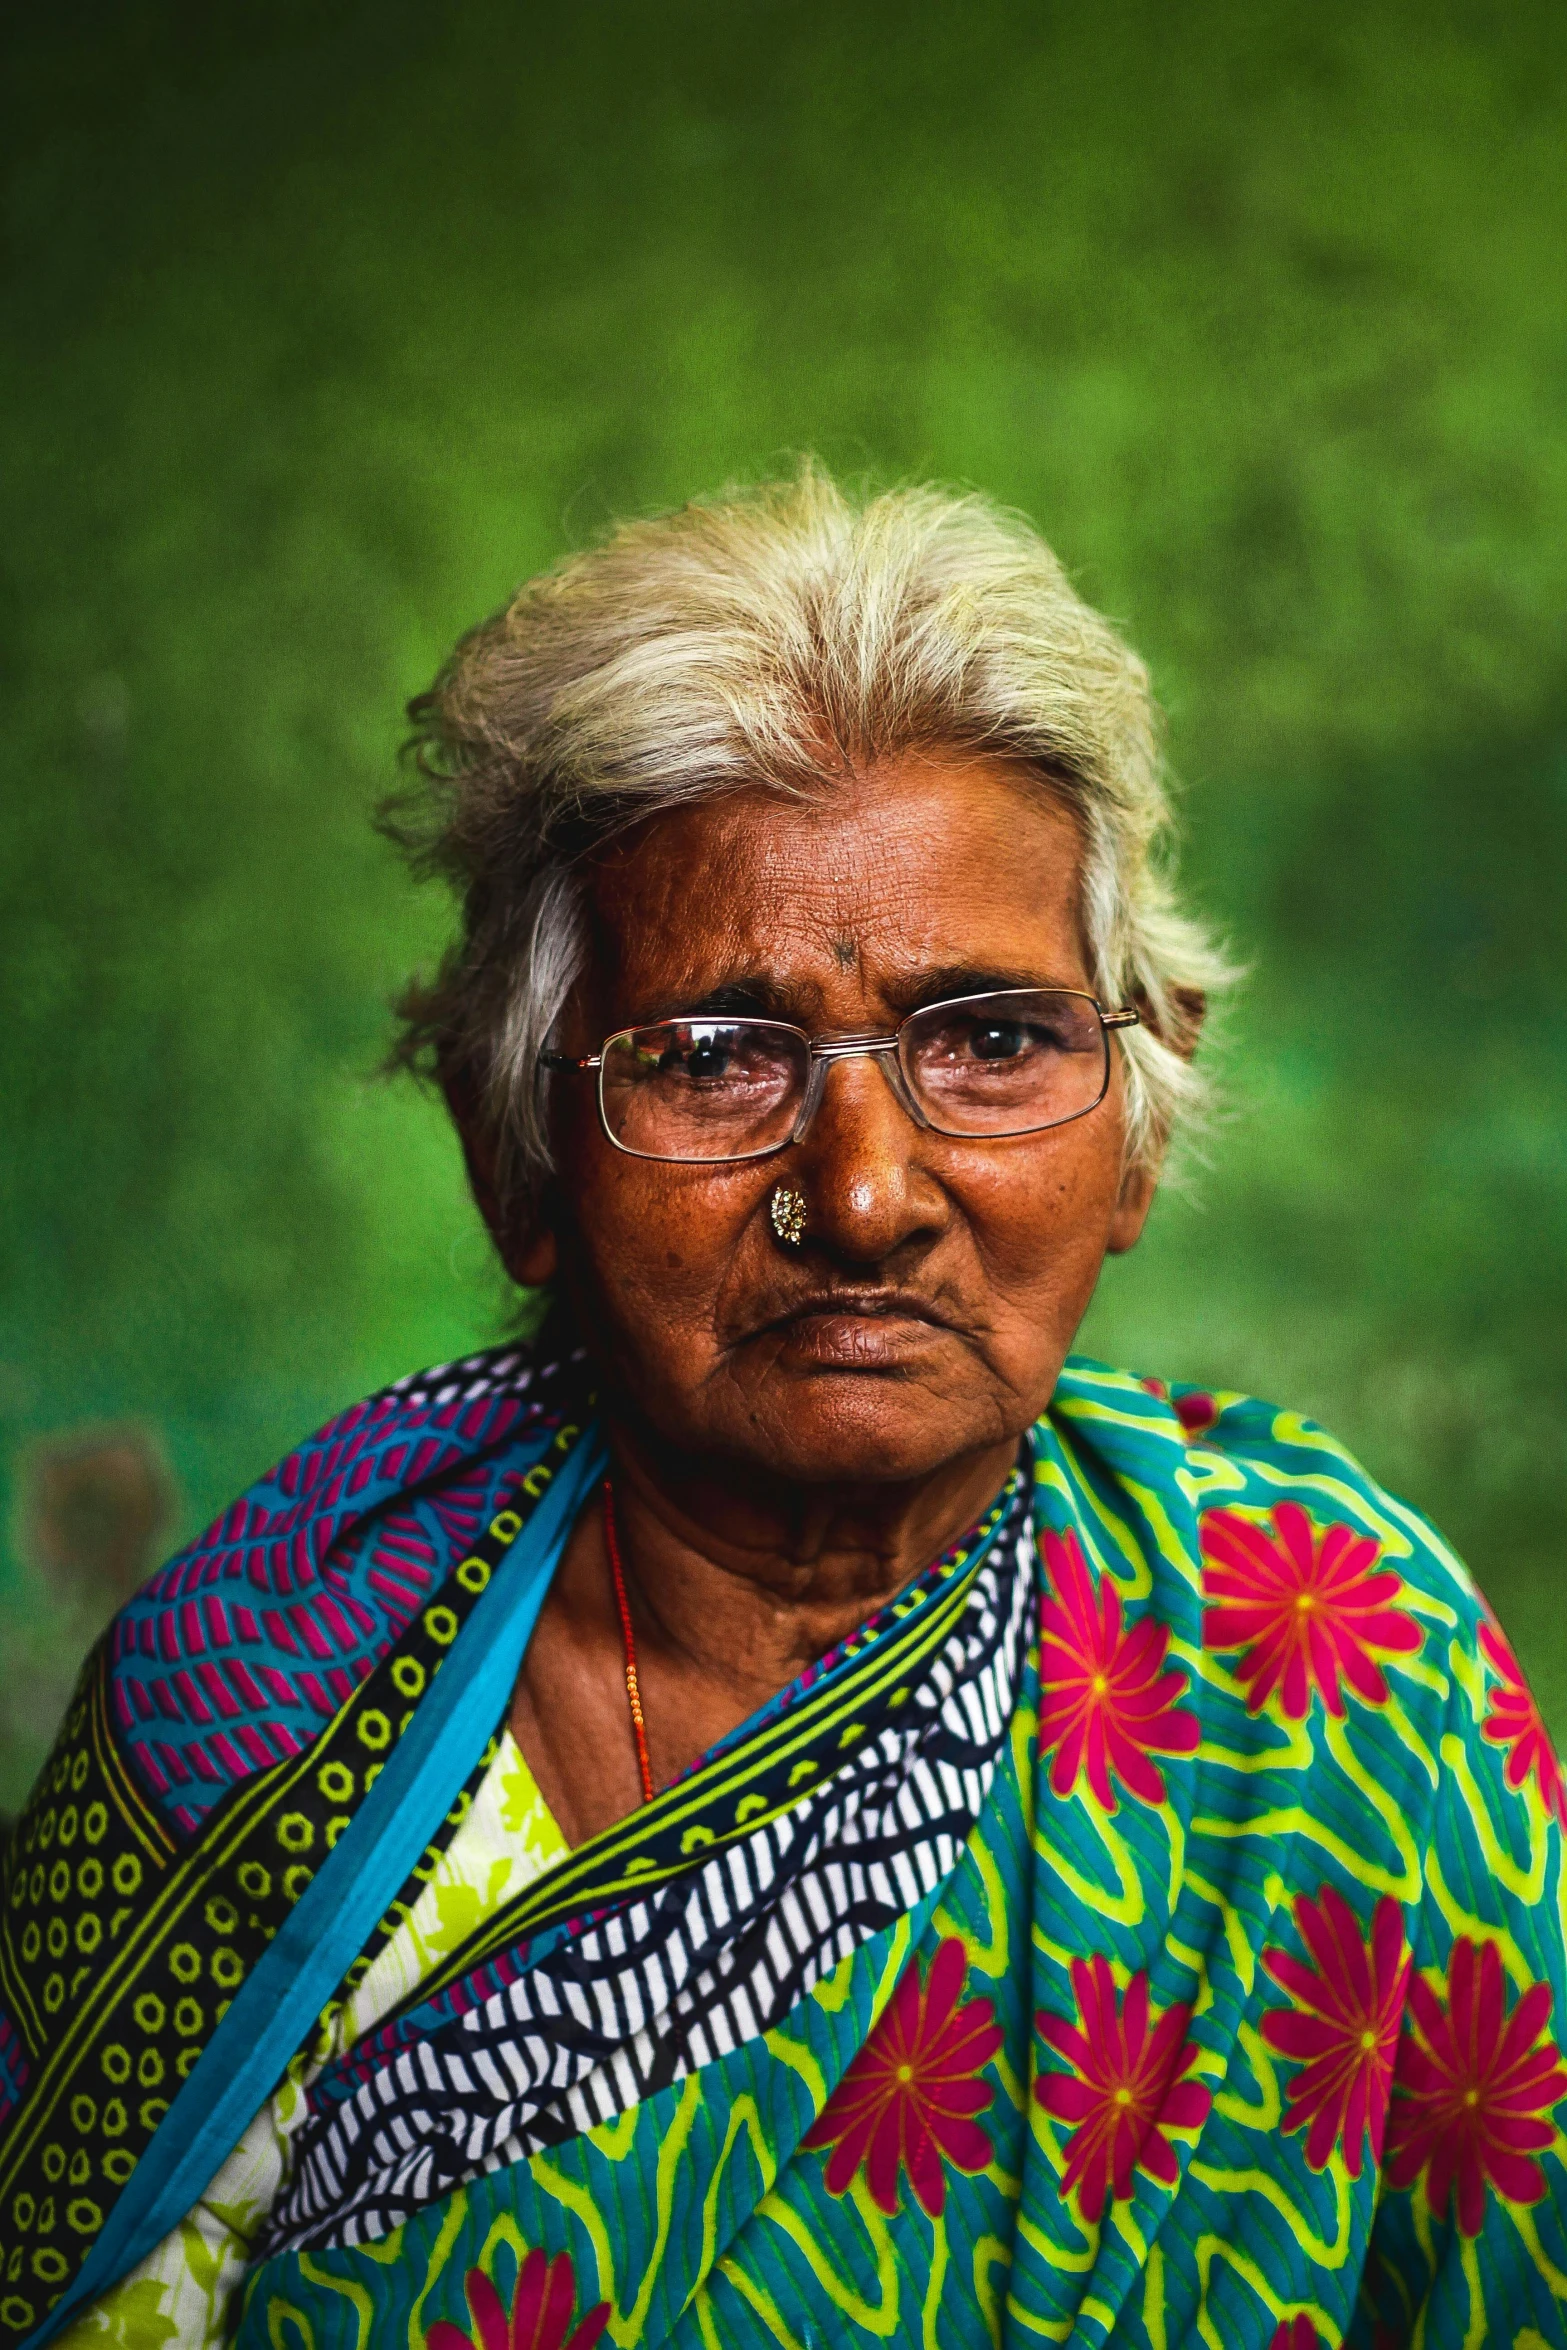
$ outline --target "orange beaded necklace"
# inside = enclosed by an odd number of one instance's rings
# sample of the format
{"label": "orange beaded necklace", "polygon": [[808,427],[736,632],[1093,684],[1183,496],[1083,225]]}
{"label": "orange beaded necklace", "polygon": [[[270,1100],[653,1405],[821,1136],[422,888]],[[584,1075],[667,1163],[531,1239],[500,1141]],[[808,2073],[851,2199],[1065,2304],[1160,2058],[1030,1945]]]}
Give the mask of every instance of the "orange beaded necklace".
{"label": "orange beaded necklace", "polygon": [[607,1477],[604,1483],[604,1528],[614,1590],[623,1638],[624,1676],[644,1803],[652,1802],[654,1790],[638,1677],[633,1630],[616,1525],[612,1484]]}

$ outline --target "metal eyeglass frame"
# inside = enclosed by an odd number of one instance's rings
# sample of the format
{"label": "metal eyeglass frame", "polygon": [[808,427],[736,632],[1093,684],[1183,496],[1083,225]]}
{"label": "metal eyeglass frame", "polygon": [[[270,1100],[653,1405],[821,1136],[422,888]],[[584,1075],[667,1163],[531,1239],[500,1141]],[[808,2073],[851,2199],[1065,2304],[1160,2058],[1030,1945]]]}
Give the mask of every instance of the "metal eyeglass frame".
{"label": "metal eyeglass frame", "polygon": [[[1140,1025],[1141,1014],[1135,1005],[1107,1011],[1091,993],[1082,989],[1044,988],[995,990],[920,1007],[889,1034],[866,1033],[815,1038],[792,1022],[718,1014],[694,1014],[634,1023],[606,1037],[596,1052],[576,1057],[546,1047],[539,1055],[539,1067],[558,1073],[597,1072],[596,1096],[601,1126],[612,1146],[627,1155],[663,1164],[714,1165],[735,1164],[765,1158],[802,1141],[820,1105],[828,1066],[837,1061],[860,1056],[879,1058],[894,1096],[918,1128],[972,1141],[998,1141],[1051,1131],[1089,1114],[1102,1103],[1108,1091],[1111,1071],[1108,1031]],[[603,1099],[604,1058],[612,1045],[643,1030],[682,1022],[724,1022],[784,1031],[802,1040],[808,1051],[807,1081],[792,1131],[781,1140],[751,1151],[689,1159],[636,1150],[613,1134]],[[928,1012],[1039,994],[1070,996],[1093,1007],[1105,1039],[1104,1073],[1099,1091],[1083,1108],[1046,1124],[989,1135],[972,1135],[941,1127],[925,1113],[911,1089],[898,1056],[903,1030]]]}

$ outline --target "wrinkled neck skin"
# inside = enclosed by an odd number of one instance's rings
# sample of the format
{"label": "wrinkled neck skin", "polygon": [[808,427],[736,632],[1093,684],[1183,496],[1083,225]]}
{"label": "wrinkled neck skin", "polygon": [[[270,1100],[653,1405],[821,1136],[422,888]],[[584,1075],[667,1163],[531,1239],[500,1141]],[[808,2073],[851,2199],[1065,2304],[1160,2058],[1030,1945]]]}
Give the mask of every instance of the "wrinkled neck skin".
{"label": "wrinkled neck skin", "polygon": [[[1009,1437],[910,1480],[803,1486],[675,1451],[639,1415],[604,1398],[616,1521],[633,1627],[635,1657],[655,1787],[666,1784],[887,1603],[982,1515],[1018,1458],[1018,1442]],[[596,1496],[575,1527],[519,1678],[509,1724],[558,1826],[574,1848],[636,1809],[641,1788],[624,1678],[624,1641],[613,1592],[601,1497]]]}
{"label": "wrinkled neck skin", "polygon": [[731,1692],[743,1718],[893,1598],[982,1514],[1018,1457],[1018,1438],[1009,1435],[912,1479],[805,1485],[759,1474],[753,1465],[700,1459],[674,1451],[635,1411],[607,1400],[606,1423],[622,1552],[655,1641]]}

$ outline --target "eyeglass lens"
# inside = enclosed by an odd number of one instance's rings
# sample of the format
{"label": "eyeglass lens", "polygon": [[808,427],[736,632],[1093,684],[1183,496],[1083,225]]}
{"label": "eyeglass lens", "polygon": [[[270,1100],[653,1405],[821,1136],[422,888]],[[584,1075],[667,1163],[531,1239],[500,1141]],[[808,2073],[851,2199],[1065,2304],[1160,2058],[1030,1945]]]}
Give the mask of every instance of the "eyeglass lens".
{"label": "eyeglass lens", "polygon": [[[810,1076],[810,1046],[799,1029],[771,1021],[715,1018],[671,1021],[620,1032],[603,1049],[600,1090],[605,1122],[616,1141],[635,1154],[679,1162],[760,1156],[790,1140]],[[912,1015],[898,1030],[898,1057],[904,1081],[933,1127],[946,1134],[977,1139],[1038,1131],[1083,1115],[1103,1097],[1108,1075],[1108,1039],[1092,999],[1058,990],[1011,991],[932,1005]]]}

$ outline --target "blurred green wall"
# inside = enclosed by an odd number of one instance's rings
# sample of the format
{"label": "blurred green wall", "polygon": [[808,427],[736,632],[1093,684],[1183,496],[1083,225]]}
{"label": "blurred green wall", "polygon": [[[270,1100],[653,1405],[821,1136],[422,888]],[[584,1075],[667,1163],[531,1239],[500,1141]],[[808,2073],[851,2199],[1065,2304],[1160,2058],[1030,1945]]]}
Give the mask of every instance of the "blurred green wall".
{"label": "blurred green wall", "polygon": [[[969,480],[1025,508],[1153,663],[1185,792],[1191,884],[1255,974],[1224,1040],[1231,1115],[1193,1198],[1166,1198],[1143,1250],[1108,1273],[1085,1342],[1142,1368],[1257,1390],[1318,1414],[1460,1542],[1567,1730],[1567,1446],[1567,856],[1567,59],[1559,10],[1335,0],[1317,6],[720,4],[586,7],[277,4],[215,10],[161,5],[17,13],[7,36],[9,270],[4,351],[5,767],[0,819],[0,1456],[94,1416],[139,1416],[163,1433],[192,1524],[331,1409],[399,1371],[490,1339],[504,1310],[446,1132],[427,1103],[372,1082],[390,989],[441,937],[444,909],[414,897],[364,820],[391,775],[403,704],[459,629],[612,513],[662,504],[813,446],[842,471]],[[0,1765],[0,1799],[30,1761],[27,1732]]]}

